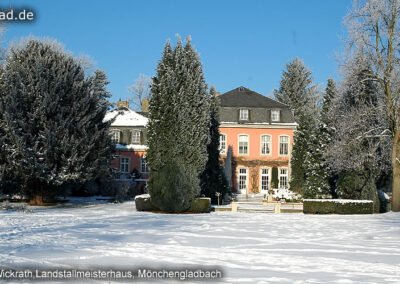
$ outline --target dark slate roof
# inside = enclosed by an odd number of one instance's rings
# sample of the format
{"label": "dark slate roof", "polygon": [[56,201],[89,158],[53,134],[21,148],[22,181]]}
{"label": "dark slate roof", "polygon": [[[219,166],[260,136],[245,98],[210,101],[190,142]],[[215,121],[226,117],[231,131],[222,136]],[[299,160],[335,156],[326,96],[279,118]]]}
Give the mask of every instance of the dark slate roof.
{"label": "dark slate roof", "polygon": [[[269,98],[244,87],[240,87],[223,94],[219,96],[221,105],[220,118],[220,122],[241,123],[271,123],[271,110],[280,110],[280,120],[273,123],[296,123],[291,109],[286,105]],[[239,121],[239,109],[242,108],[249,109],[249,121]]]}
{"label": "dark slate roof", "polygon": [[283,108],[288,106],[265,96],[256,92],[241,86],[225,93],[220,96],[220,102],[222,107],[257,107],[278,108]]}

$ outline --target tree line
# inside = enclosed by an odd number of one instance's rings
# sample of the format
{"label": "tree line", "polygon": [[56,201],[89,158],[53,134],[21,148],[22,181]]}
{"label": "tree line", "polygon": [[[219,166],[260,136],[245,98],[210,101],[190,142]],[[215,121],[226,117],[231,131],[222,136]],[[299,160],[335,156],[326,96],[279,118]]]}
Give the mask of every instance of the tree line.
{"label": "tree line", "polygon": [[400,140],[400,119],[399,104],[400,100],[399,53],[400,36],[399,32],[400,0],[387,0],[377,1],[367,0],[354,2],[354,7],[347,16],[345,22],[348,32],[346,49],[341,59],[341,67],[344,75],[338,88],[333,80],[329,78],[324,95],[319,94],[309,71],[301,60],[296,59],[286,65],[279,90],[274,91],[276,99],[287,104],[295,110],[295,117],[299,125],[294,138],[291,189],[301,193],[307,198],[324,197],[334,197],[377,200],[377,189],[391,189],[393,197],[393,211],[400,211]]}

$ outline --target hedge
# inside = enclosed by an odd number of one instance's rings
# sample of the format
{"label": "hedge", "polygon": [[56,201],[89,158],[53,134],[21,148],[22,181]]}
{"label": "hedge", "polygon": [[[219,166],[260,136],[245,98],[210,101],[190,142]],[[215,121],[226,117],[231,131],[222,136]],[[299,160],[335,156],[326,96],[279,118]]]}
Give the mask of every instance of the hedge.
{"label": "hedge", "polygon": [[[188,212],[197,213],[209,213],[211,210],[211,199],[209,198],[195,198],[191,203]],[[144,195],[139,195],[135,197],[135,203],[137,212],[138,211],[160,211],[160,209],[153,205],[150,200],[150,195],[148,194],[142,194]]]}
{"label": "hedge", "polygon": [[211,209],[211,198],[196,198],[191,202],[191,206],[190,207],[189,212],[198,213],[209,213]]}
{"label": "hedge", "polygon": [[338,199],[303,199],[303,213],[308,214],[374,214],[374,208],[373,201],[369,200],[360,200]]}

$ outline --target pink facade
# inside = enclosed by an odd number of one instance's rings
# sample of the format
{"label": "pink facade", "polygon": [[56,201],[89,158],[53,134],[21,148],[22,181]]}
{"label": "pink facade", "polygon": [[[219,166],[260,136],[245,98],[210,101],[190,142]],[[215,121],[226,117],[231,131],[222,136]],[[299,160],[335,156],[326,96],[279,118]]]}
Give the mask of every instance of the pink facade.
{"label": "pink facade", "polygon": [[[226,159],[228,148],[230,146],[232,150],[232,157],[234,162],[232,168],[232,184],[234,189],[241,193],[263,192],[267,194],[267,190],[271,188],[272,168],[276,167],[278,171],[278,187],[288,187],[290,176],[290,161],[293,144],[293,135],[295,130],[295,126],[248,125],[244,124],[239,124],[231,126],[221,124],[220,133],[223,138],[219,140],[223,145],[221,151],[221,158]],[[242,144],[245,148],[247,140],[247,149],[242,149],[240,153],[239,136],[247,137]],[[242,186],[238,185],[242,179]],[[280,144],[287,144],[287,146]],[[243,182],[245,184],[243,189]]]}
{"label": "pink facade", "polygon": [[[141,177],[137,181],[137,194],[142,194],[146,181],[149,177],[150,173],[147,171],[143,171],[143,158],[146,154],[146,151],[128,150],[117,150],[116,155],[116,159],[112,160],[111,167],[120,172],[124,168],[122,159],[126,159],[128,162],[128,166],[125,174],[130,174],[136,168],[141,175]],[[123,170],[121,174],[124,174]]]}
{"label": "pink facade", "polygon": [[[293,142],[293,135],[294,129],[268,128],[259,128],[237,127],[220,127],[220,134],[226,135],[226,144],[232,146],[233,153],[233,157],[240,157],[251,160],[257,159],[269,161],[274,160],[278,161],[279,160],[288,163],[290,155],[279,155],[279,136],[288,136],[290,148],[289,149],[289,154],[290,154]],[[249,153],[246,155],[239,155],[239,144],[238,146],[239,135],[244,135],[249,135]],[[261,154],[261,136],[266,135],[271,136],[271,154]],[[221,155],[221,157],[226,158],[226,153]]]}

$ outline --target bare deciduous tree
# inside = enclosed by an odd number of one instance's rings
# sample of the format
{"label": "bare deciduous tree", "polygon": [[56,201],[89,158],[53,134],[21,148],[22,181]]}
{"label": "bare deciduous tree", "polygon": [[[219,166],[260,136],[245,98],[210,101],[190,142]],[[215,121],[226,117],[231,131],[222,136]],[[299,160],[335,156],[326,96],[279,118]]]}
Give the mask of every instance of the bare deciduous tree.
{"label": "bare deciduous tree", "polygon": [[132,97],[129,97],[128,100],[133,106],[136,110],[140,111],[142,108],[143,100],[149,99],[151,95],[150,89],[150,85],[152,81],[151,78],[141,73],[137,79],[136,80],[134,84],[128,87],[128,91],[132,94]]}
{"label": "bare deciduous tree", "polygon": [[400,104],[400,87],[399,89],[400,59],[399,47],[400,41],[400,28],[399,24],[400,16],[400,0],[355,0],[353,9],[346,18],[346,24],[348,28],[349,35],[348,50],[350,54],[356,52],[361,52],[371,68],[368,80],[372,80],[378,83],[383,99],[385,116],[391,132],[393,141],[391,155],[391,160],[393,171],[393,181],[392,185],[393,203],[393,211],[400,211],[400,114],[399,110]]}

